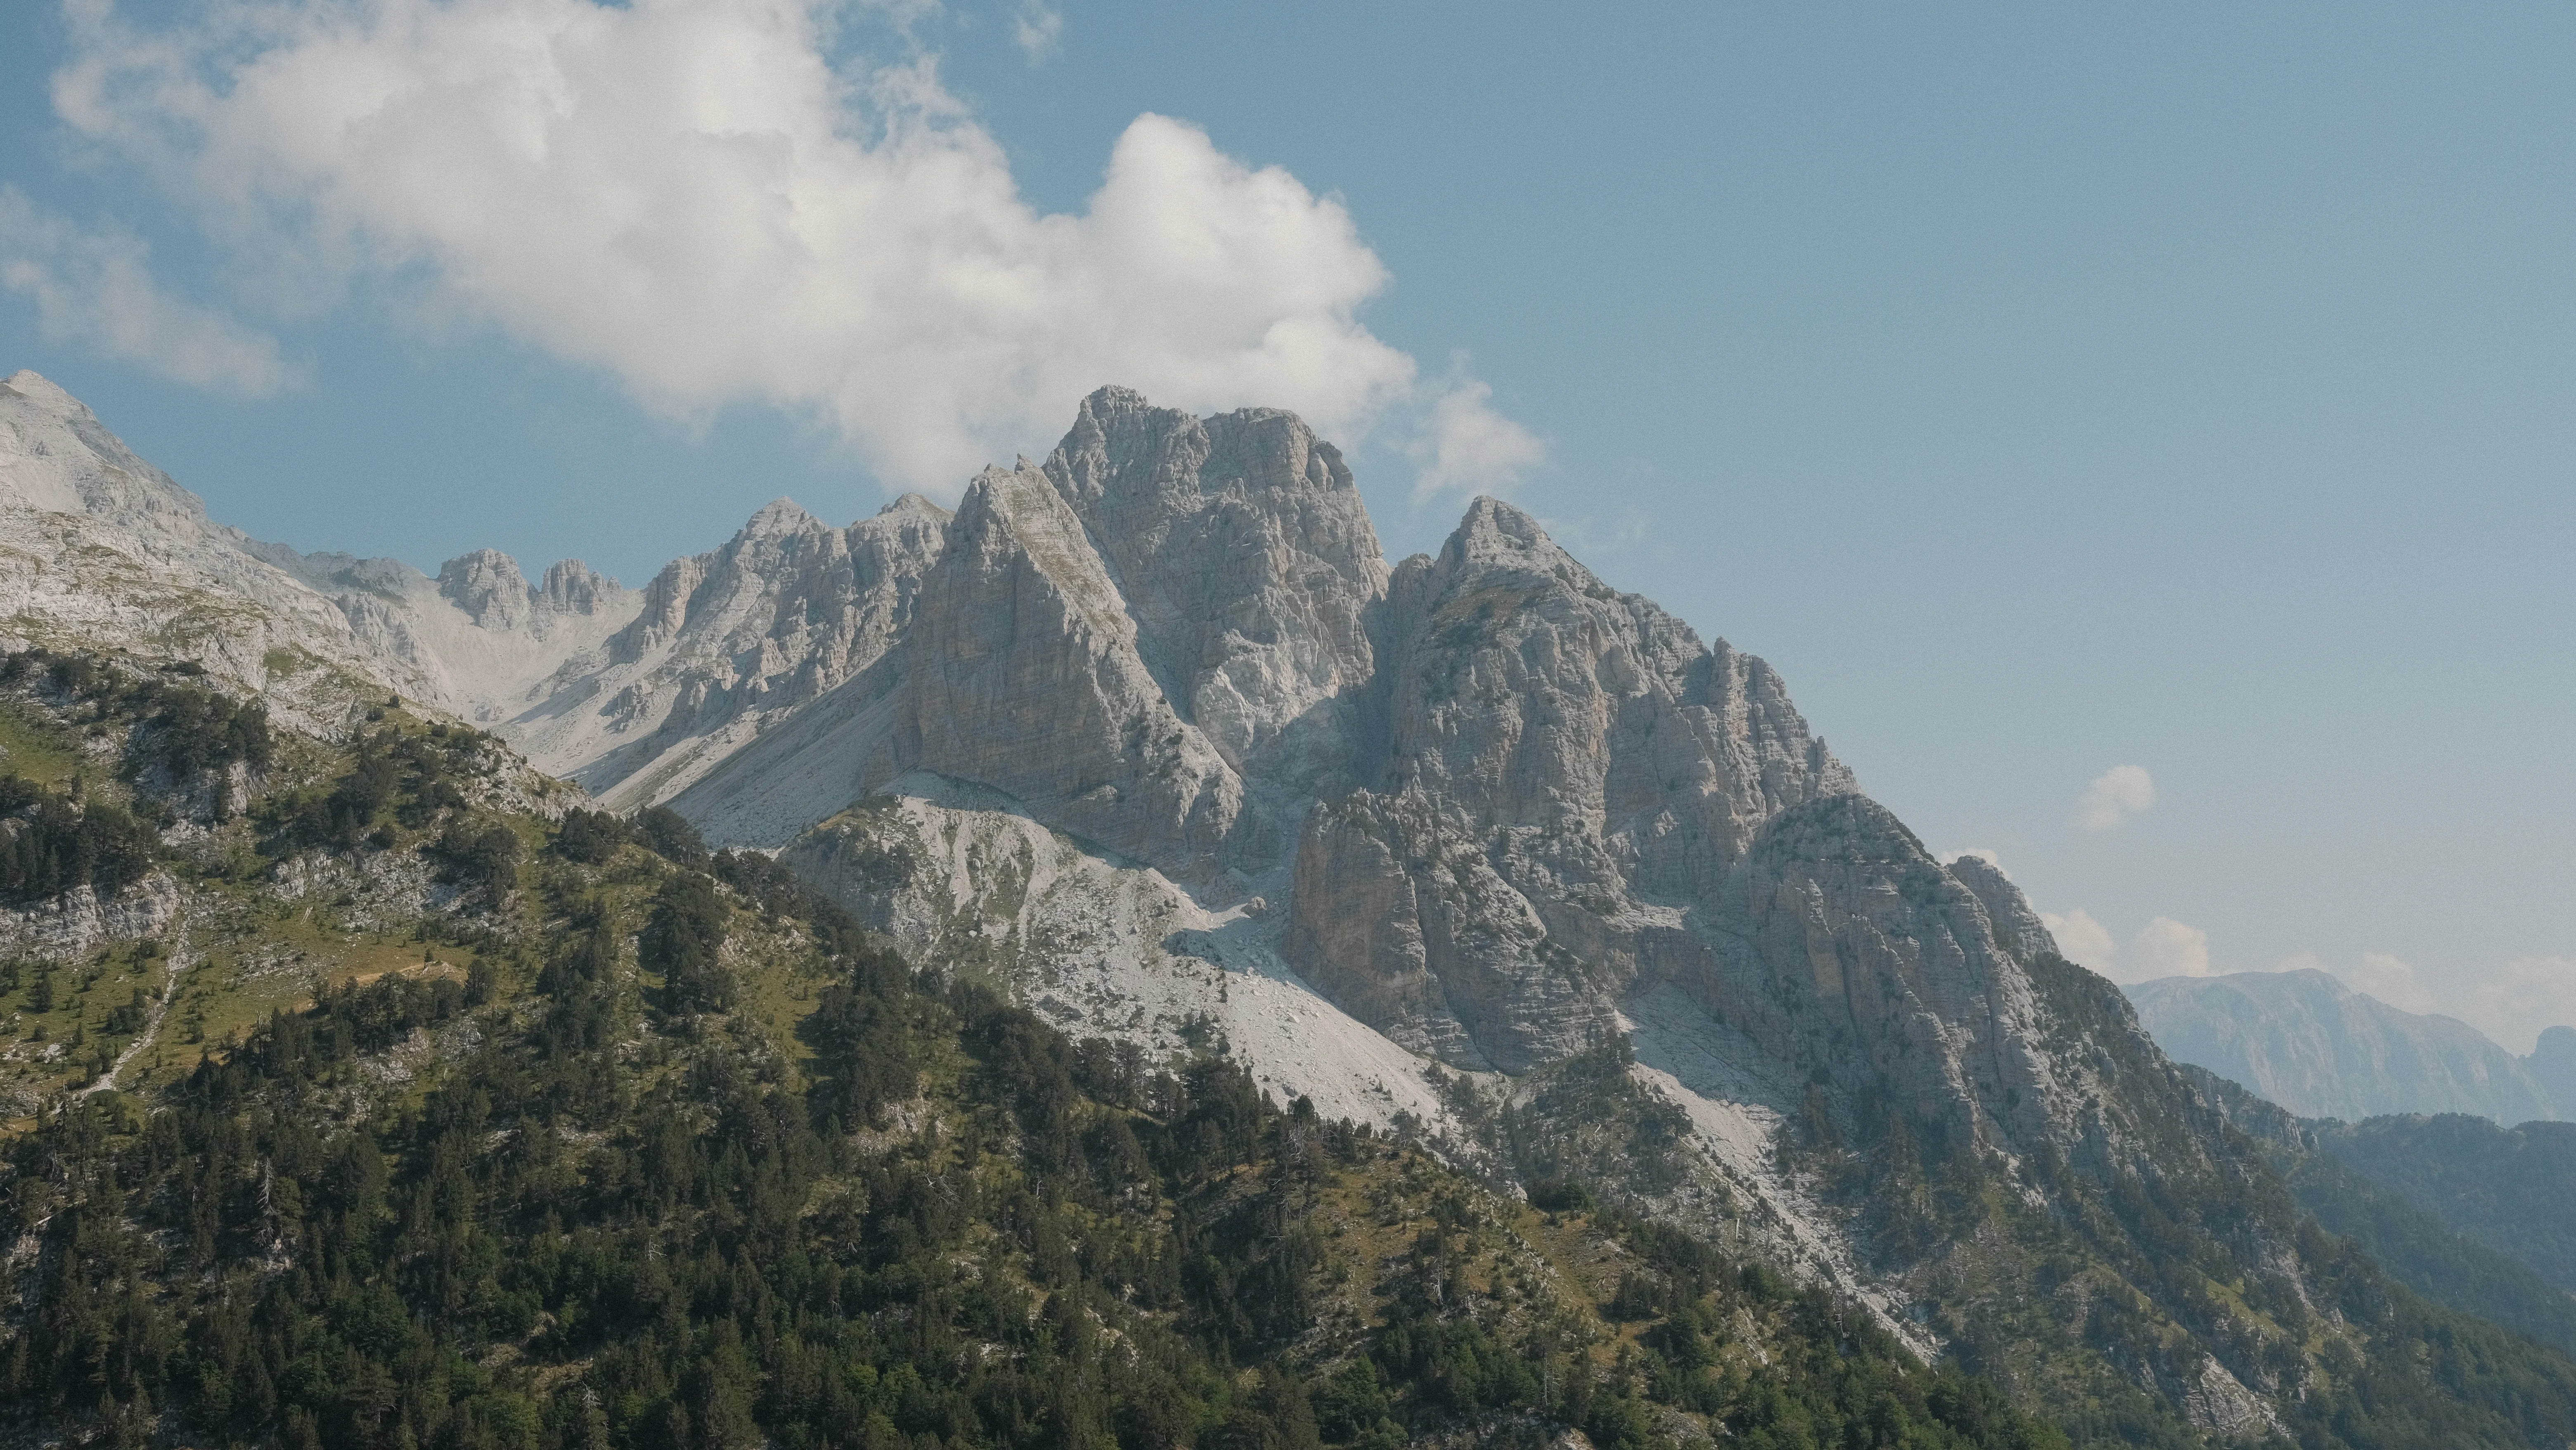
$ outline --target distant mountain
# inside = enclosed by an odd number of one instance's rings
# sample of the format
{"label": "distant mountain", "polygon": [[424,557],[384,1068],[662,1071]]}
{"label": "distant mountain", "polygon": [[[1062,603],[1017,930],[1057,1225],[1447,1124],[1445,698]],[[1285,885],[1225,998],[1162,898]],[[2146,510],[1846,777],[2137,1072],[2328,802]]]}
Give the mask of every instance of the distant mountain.
{"label": "distant mountain", "polygon": [[2321,970],[2166,978],[2124,988],[2143,1026],[2168,1056],[2236,1082],[2303,1117],[2356,1121],[2386,1114],[2468,1113],[2507,1123],[2576,1117],[2576,1029],[2551,1028],[2530,1057],[2518,1057],[2457,1018],[2406,1012],[2352,990]]}

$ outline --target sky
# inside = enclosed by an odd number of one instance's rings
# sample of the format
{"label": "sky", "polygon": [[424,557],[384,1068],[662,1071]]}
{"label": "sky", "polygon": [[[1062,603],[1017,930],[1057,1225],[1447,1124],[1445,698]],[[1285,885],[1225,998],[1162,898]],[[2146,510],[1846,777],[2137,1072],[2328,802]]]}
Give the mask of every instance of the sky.
{"label": "sky", "polygon": [[1476,492],[1515,499],[1606,578],[1773,662],[1834,750],[1937,851],[1989,853],[2031,895],[2071,954],[2116,978],[2317,966],[2402,1007],[2458,1014],[2518,1051],[2576,1007],[2576,151],[2576,10],[2557,6],[1245,6],[699,0],[19,0],[1,56],[0,373],[35,367],[252,535],[422,564],[490,544],[534,564],[574,555],[636,583],[784,494],[837,523],[911,488],[953,499],[979,465],[1047,451],[1090,386],[1119,381],[1175,407],[1293,406],[1347,447],[1391,557],[1435,547]]}

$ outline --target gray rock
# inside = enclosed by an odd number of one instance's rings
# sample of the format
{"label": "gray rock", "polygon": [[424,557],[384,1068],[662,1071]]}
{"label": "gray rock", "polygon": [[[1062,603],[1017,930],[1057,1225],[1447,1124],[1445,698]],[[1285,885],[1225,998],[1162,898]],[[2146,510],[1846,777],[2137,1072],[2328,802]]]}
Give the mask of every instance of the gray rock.
{"label": "gray rock", "polygon": [[525,626],[534,615],[534,595],[513,558],[496,550],[481,549],[445,562],[436,577],[438,592],[465,613],[478,627],[507,629]]}

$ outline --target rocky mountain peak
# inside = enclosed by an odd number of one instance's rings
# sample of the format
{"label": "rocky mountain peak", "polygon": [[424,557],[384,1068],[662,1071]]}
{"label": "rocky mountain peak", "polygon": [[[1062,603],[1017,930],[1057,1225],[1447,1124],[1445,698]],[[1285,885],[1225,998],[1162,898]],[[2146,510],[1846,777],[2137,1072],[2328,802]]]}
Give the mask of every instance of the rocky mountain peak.
{"label": "rocky mountain peak", "polygon": [[1947,864],[1948,873],[1976,896],[1991,922],[1997,943],[2020,963],[2027,964],[2045,956],[2059,956],[2058,945],[2024,895],[2001,869],[1981,857],[1963,854]]}
{"label": "rocky mountain peak", "polygon": [[2519,1058],[2466,1023],[2446,1016],[2409,1013],[2352,989],[2323,970],[2303,970],[2160,979],[2123,988],[2144,1026],[2169,1056],[2221,1075],[2302,1116],[2356,1120],[2389,1113],[2466,1112],[2509,1124],[2535,1119],[2576,1117],[2576,1068],[2576,1031],[2556,1027],[2530,1058]]}
{"label": "rocky mountain peak", "polygon": [[766,540],[823,529],[821,522],[791,499],[782,497],[772,501],[755,512],[737,534],[738,541]]}
{"label": "rocky mountain peak", "polygon": [[616,595],[626,593],[615,580],[599,575],[580,559],[565,559],[548,566],[537,594],[544,607],[558,613],[595,614]]}
{"label": "rocky mountain peak", "polygon": [[1570,565],[1579,569],[1569,555],[1556,545],[1535,518],[1513,505],[1489,496],[1476,497],[1442,548],[1438,563],[1452,570],[1473,566],[1526,568],[1553,574]]}
{"label": "rocky mountain peak", "polygon": [[901,521],[924,520],[943,525],[953,516],[951,512],[918,492],[907,492],[882,507],[875,517],[879,519]]}
{"label": "rocky mountain peak", "polygon": [[531,616],[535,596],[514,558],[487,547],[444,562],[435,578],[439,593],[466,614],[476,625],[489,629],[514,629],[524,627]]}
{"label": "rocky mountain peak", "polygon": [[0,387],[0,501],[51,512],[89,514],[118,527],[185,541],[213,531],[201,500],[133,452],[101,423],[88,407],[33,370],[20,370]]}

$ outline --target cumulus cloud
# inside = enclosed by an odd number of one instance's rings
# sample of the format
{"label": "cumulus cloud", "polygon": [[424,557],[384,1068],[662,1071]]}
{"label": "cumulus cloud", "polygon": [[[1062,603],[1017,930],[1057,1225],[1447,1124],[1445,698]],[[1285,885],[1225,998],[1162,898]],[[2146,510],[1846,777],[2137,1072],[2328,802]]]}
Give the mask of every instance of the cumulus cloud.
{"label": "cumulus cloud", "polygon": [[2104,976],[2116,979],[2117,953],[2116,942],[2110,931],[2083,909],[2078,907],[2065,914],[2042,913],[2042,922],[2066,959]]}
{"label": "cumulus cloud", "polygon": [[1453,379],[1431,405],[1429,424],[1408,448],[1418,468],[1415,491],[1417,500],[1446,491],[1495,492],[1504,488],[1543,457],[1544,447],[1526,429],[1490,408],[1490,387],[1482,382],[1457,376],[1453,367]]}
{"label": "cumulus cloud", "polygon": [[[1281,170],[1237,161],[1184,121],[1140,115],[1115,144],[1101,185],[1079,213],[1042,214],[1022,197],[1001,148],[939,81],[934,60],[836,65],[847,13],[832,0],[236,0],[164,22],[131,19],[106,0],[66,0],[73,56],[54,79],[58,114],[96,146],[145,167],[241,259],[275,258],[273,296],[329,302],[352,279],[382,279],[428,317],[487,325],[560,358],[609,371],[650,408],[697,419],[738,400],[813,412],[832,424],[888,484],[952,493],[980,463],[1049,444],[1089,388],[1116,381],[1183,408],[1285,405],[1345,442],[1373,428],[1410,436],[1434,488],[1492,481],[1532,462],[1536,448],[1471,379],[1432,380],[1357,320],[1388,275],[1342,205]],[[1029,37],[1052,42],[1051,8],[1021,11]]]}
{"label": "cumulus cloud", "polygon": [[2541,1030],[2552,1025],[2576,1025],[2576,957],[2533,957],[2511,960],[2470,991],[2471,1007],[2464,1015],[2488,1035],[2517,1053],[2530,1053]]}
{"label": "cumulus cloud", "polygon": [[2107,831],[2120,826],[2133,816],[2151,808],[2155,800],[2155,789],[2151,776],[2144,768],[2133,765],[2118,765],[2106,771],[2092,781],[2077,802],[2072,818],[2072,823],[2088,831]]}
{"label": "cumulus cloud", "polygon": [[188,384],[244,397],[266,397],[293,383],[294,371],[281,360],[277,339],[167,294],[152,277],[147,246],[130,232],[114,227],[90,228],[40,206],[13,187],[0,187],[0,285],[33,301],[40,333],[47,341],[71,342]]}
{"label": "cumulus cloud", "polygon": [[2079,907],[2064,914],[2042,913],[2041,918],[2064,957],[2116,982],[2130,984],[2174,976],[2207,976],[2213,974],[2207,932],[2164,916],[2155,917],[2123,949],[2108,928]]}
{"label": "cumulus cloud", "polygon": [[2165,917],[2153,918],[2136,939],[2135,981],[2174,976],[2206,977],[2212,974],[2207,932]]}
{"label": "cumulus cloud", "polygon": [[1041,64],[1059,53],[1065,21],[1061,10],[1043,0],[1025,0],[1013,17],[1013,39],[1031,64]]}

